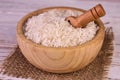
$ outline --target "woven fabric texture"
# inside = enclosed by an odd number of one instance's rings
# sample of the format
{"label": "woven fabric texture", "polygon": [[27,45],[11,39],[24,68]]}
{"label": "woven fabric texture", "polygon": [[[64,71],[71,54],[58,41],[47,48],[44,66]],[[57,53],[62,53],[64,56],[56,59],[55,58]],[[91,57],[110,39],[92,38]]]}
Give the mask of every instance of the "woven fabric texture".
{"label": "woven fabric texture", "polygon": [[[20,47],[15,48],[15,51],[5,59],[1,67],[3,68],[1,70],[0,73],[9,75],[10,76],[25,78],[27,79],[28,78],[32,78],[34,80],[103,80],[107,79],[107,76],[108,72],[112,57],[114,48],[113,45],[114,36],[113,35],[112,28],[107,28],[106,30],[104,43],[100,52],[99,53],[99,54],[94,61],[84,68],[78,71],[70,73],[60,74],[50,73],[39,69],[30,64],[22,54],[19,48]],[[1,78],[0,80],[2,80]]]}

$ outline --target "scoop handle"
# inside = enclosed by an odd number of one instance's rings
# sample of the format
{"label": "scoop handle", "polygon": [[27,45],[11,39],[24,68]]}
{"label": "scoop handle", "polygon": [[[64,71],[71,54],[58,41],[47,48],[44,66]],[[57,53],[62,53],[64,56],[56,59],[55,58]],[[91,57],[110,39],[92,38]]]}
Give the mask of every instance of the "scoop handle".
{"label": "scoop handle", "polygon": [[70,21],[69,22],[73,25],[72,26],[76,28],[83,27],[88,24],[88,23],[97,19],[105,15],[106,13],[104,9],[101,4],[99,4],[97,5],[91,9],[87,11],[83,14],[77,17],[71,16],[66,19]]}

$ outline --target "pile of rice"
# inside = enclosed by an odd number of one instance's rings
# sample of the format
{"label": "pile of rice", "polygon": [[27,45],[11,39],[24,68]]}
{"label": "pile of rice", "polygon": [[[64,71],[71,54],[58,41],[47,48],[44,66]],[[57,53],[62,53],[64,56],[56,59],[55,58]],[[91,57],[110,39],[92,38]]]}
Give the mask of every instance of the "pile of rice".
{"label": "pile of rice", "polygon": [[97,30],[96,24],[94,22],[90,22],[85,28],[76,28],[72,27],[72,25],[67,21],[65,21],[65,18],[69,16],[78,16],[82,14],[83,13],[79,11],[67,10],[62,10],[54,9],[52,10],[51,10],[47,12],[45,12],[36,16],[34,16],[31,18],[29,18],[24,27],[25,29],[25,37],[26,35],[27,39],[29,39],[36,43],[44,46],[53,47],[67,47],[80,45],[94,38],[95,35]]}

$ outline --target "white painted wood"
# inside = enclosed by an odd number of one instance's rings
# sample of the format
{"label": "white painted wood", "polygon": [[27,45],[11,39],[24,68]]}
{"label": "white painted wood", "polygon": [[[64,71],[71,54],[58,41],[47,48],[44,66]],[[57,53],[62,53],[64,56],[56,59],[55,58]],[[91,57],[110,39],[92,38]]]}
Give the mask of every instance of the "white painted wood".
{"label": "white painted wood", "polygon": [[[109,24],[104,25],[107,27],[113,27],[113,29],[115,36],[114,46],[115,48],[113,59],[110,69],[108,77],[111,79],[109,80],[120,80],[120,46],[120,8],[120,0],[86,0],[0,0],[0,65],[2,62],[2,60],[4,60],[6,56],[10,54],[10,53],[17,44],[16,37],[16,27],[17,23],[23,16],[32,11],[42,8],[52,6],[68,6],[81,8],[85,9],[89,9],[95,5],[99,3],[101,3],[104,7],[107,13],[105,17],[102,18],[102,20],[104,23],[109,22],[111,23]],[[17,78],[14,80],[18,80]],[[7,78],[6,80],[8,80]]]}
{"label": "white painted wood", "polygon": [[29,78],[30,79],[18,78],[14,77],[5,75],[0,74],[0,80],[33,80]]}

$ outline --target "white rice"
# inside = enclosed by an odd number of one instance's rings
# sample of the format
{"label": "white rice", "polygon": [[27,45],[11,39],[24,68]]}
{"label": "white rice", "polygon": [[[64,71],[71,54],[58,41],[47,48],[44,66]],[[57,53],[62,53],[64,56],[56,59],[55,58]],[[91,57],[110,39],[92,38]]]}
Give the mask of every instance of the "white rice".
{"label": "white rice", "polygon": [[78,16],[82,14],[82,12],[75,11],[69,10],[60,10],[55,9],[51,10],[47,12],[45,12],[36,16],[32,16],[34,17],[28,19],[27,23],[25,25],[25,35],[27,38],[28,39],[32,40],[34,42],[44,46],[53,47],[67,47],[80,45],[94,38],[95,35],[97,30],[96,24],[94,22],[90,22],[85,28],[75,28],[71,26],[69,22],[65,21],[65,18],[69,16]]}

